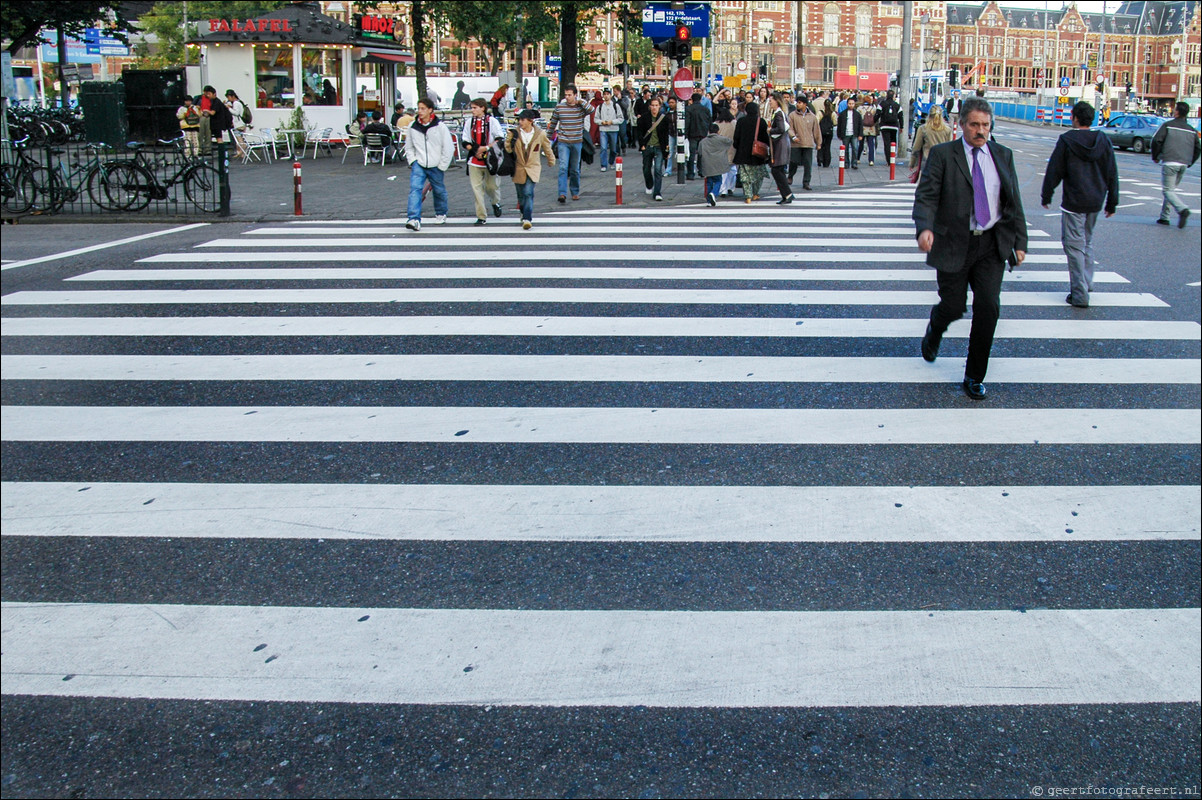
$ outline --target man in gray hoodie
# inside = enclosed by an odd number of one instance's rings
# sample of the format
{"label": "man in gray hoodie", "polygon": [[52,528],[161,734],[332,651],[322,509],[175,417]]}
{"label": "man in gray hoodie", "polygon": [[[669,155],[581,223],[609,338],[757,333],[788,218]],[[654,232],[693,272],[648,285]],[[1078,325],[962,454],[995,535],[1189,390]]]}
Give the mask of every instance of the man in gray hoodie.
{"label": "man in gray hoodie", "polygon": [[1177,189],[1188,167],[1197,161],[1202,148],[1197,131],[1188,123],[1189,105],[1179,101],[1175,107],[1176,117],[1161,126],[1152,139],[1151,152],[1153,161],[1162,164],[1162,187],[1164,198],[1158,224],[1170,225],[1170,208],[1178,213],[1178,228],[1185,227],[1190,210],[1177,194]]}
{"label": "man in gray hoodie", "polygon": [[1066,301],[1075,307],[1088,309],[1094,271],[1091,249],[1092,234],[1099,212],[1104,208],[1106,217],[1112,217],[1117,208],[1119,191],[1117,164],[1109,138],[1099,131],[1090,131],[1096,113],[1089,103],[1082,101],[1075,104],[1072,110],[1072,129],[1060,136],[1048,162],[1042,187],[1041,202],[1044,208],[1049,208],[1055,188],[1063,182],[1061,207],[1062,217],[1062,245],[1068,261],[1070,288]]}
{"label": "man in gray hoodie", "polygon": [[706,200],[711,207],[716,206],[716,201],[723,176],[729,171],[731,164],[731,151],[734,141],[729,137],[720,135],[718,125],[712,122],[709,127],[709,135],[699,142],[699,168],[701,176],[705,179]]}

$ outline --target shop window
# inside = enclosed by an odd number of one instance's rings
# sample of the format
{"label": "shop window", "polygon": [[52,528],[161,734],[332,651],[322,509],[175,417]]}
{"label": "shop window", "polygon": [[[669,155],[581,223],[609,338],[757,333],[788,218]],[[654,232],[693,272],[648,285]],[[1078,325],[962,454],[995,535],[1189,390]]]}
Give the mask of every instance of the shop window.
{"label": "shop window", "polygon": [[339,105],[343,102],[342,79],[342,51],[338,49],[303,49],[302,54],[302,73],[304,85],[304,104],[309,105],[323,105],[330,106]]}
{"label": "shop window", "polygon": [[261,108],[269,108],[273,107],[290,108],[295,106],[295,93],[293,75],[293,48],[290,44],[281,46],[255,47],[256,105]]}

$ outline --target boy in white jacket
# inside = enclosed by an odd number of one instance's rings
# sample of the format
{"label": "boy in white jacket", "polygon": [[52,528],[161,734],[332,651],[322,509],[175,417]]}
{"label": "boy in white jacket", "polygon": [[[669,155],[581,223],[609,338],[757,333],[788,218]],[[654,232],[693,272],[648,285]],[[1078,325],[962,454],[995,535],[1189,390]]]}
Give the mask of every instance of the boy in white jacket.
{"label": "boy in white jacket", "polygon": [[611,162],[614,162],[620,153],[619,144],[620,122],[623,118],[623,113],[619,105],[614,101],[610,88],[606,87],[603,92],[603,100],[596,110],[595,119],[599,127],[601,151],[601,171],[605,172]]}
{"label": "boy in white jacket", "polygon": [[406,228],[419,232],[421,225],[422,192],[427,179],[430,183],[434,194],[435,224],[445,223],[449,205],[444,180],[444,175],[453,158],[455,145],[454,139],[447,125],[440,122],[434,114],[434,101],[423,97],[417,104],[417,117],[409,127],[405,141],[405,156],[411,167]]}

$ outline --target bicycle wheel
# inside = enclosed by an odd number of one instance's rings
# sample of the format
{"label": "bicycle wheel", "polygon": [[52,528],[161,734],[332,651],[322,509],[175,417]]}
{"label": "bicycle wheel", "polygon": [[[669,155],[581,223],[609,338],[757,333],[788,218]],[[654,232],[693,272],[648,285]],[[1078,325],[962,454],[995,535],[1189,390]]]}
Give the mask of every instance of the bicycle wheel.
{"label": "bicycle wheel", "polygon": [[218,170],[207,164],[197,164],[186,172],[183,178],[185,193],[188,198],[197,208],[206,213],[217,213],[220,209],[220,186]]}
{"label": "bicycle wheel", "polygon": [[2,194],[2,204],[4,211],[10,214],[24,214],[29,212],[33,206],[35,195],[35,190],[28,174],[15,164],[0,164],[0,194]]}
{"label": "bicycle wheel", "polygon": [[[119,211],[124,210],[126,206],[121,203],[130,199],[119,189],[119,182],[121,178],[113,173],[113,163],[97,165],[88,172],[85,182],[88,194],[94,204],[102,210],[113,211]],[[110,193],[109,176],[112,175],[112,196]]]}
{"label": "bicycle wheel", "polygon": [[57,212],[61,209],[65,201],[60,181],[56,172],[44,166],[29,166],[25,172],[33,188],[31,211],[35,213]]}
{"label": "bicycle wheel", "polygon": [[154,180],[153,176],[138,164],[131,162],[117,161],[103,165],[98,171],[101,188],[97,195],[107,199],[99,205],[112,210],[138,211],[149,205],[151,198],[151,191]]}

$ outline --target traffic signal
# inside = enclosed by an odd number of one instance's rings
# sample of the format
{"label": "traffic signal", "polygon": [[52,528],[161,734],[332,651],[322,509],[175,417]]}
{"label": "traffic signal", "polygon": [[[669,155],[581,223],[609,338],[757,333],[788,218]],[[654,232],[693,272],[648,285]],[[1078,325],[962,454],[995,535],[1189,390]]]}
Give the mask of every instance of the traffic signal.
{"label": "traffic signal", "polygon": [[948,83],[950,87],[955,88],[959,86],[959,69],[956,67],[951,67],[947,72]]}
{"label": "traffic signal", "polygon": [[691,57],[691,29],[688,25],[682,24],[678,24],[675,31],[674,38],[671,40],[673,44],[673,49],[671,57],[678,62],[683,62]]}

